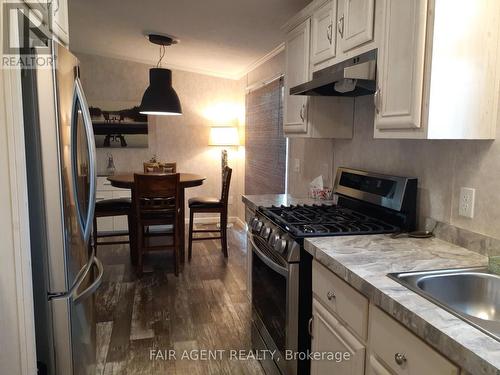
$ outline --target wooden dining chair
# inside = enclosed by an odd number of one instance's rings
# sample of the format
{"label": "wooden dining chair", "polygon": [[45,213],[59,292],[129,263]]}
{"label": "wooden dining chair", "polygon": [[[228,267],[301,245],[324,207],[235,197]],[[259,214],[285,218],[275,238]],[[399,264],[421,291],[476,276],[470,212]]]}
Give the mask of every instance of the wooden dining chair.
{"label": "wooden dining chair", "polygon": [[[223,172],[221,199],[212,197],[197,197],[189,199],[188,203],[190,211],[189,229],[188,260],[190,261],[192,257],[192,241],[220,239],[223,253],[226,258],[228,257],[227,240],[228,201],[230,184],[232,172],[232,169],[226,166]],[[207,229],[193,230],[194,213],[220,213],[220,228],[216,229]],[[213,237],[193,237],[193,233],[219,233],[219,236]]]}
{"label": "wooden dining chair", "polygon": [[[141,276],[143,269],[143,257],[145,253],[152,251],[174,249],[175,271],[175,275],[178,276],[180,260],[179,249],[179,230],[178,221],[180,210],[180,174],[134,174],[134,191],[135,217],[137,228],[137,273]],[[172,244],[151,245],[151,239],[160,237],[172,237]],[[145,230],[152,226],[170,226],[166,231],[159,232],[147,230]]]}
{"label": "wooden dining chair", "polygon": [[144,173],[154,173],[158,171],[159,167],[159,163],[155,162],[144,162],[143,165],[143,169]]}
{"label": "wooden dining chair", "polygon": [[159,162],[159,172],[162,173],[177,173],[177,167],[176,162],[164,163]]}
{"label": "wooden dining chair", "polygon": [[[131,234],[130,226],[132,222],[130,216],[132,213],[132,206],[130,198],[116,198],[114,199],[105,199],[96,201],[93,225],[93,242],[96,253],[98,246],[106,245],[125,244],[130,244],[130,232]],[[98,232],[98,218],[113,217],[115,216],[127,216],[128,223],[129,227],[129,231]],[[119,239],[108,241],[99,241],[98,238],[104,238],[121,237],[124,236],[128,236],[128,240]]]}
{"label": "wooden dining chair", "polygon": [[169,163],[155,162],[145,162],[144,161],[143,166],[144,173],[177,173],[176,162]]}

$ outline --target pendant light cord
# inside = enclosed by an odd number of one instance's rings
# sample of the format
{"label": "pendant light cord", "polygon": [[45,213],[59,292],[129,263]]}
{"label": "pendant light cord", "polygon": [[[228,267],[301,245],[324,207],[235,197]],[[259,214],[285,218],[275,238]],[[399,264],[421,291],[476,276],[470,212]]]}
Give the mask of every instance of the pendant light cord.
{"label": "pendant light cord", "polygon": [[158,68],[161,67],[161,63],[163,58],[164,58],[166,52],[166,48],[165,45],[161,45],[160,50],[160,58],[158,62],[156,67]]}

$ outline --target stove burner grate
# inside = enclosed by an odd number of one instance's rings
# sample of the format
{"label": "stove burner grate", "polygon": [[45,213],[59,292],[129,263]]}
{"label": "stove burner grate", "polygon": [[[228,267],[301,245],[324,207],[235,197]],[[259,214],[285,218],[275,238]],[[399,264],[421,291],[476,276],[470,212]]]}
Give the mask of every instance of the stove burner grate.
{"label": "stove burner grate", "polygon": [[272,219],[283,225],[293,233],[298,236],[344,235],[353,234],[367,234],[390,233],[399,231],[399,228],[390,224],[347,208],[329,205],[298,205],[296,206],[285,206],[264,208],[260,209]]}

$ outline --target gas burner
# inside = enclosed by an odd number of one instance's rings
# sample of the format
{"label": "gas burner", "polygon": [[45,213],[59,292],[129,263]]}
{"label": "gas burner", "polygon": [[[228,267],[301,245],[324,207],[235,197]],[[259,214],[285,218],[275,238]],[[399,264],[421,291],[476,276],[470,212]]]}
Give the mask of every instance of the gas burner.
{"label": "gas burner", "polygon": [[345,207],[341,207],[333,205],[298,205],[294,206],[288,206],[261,208],[263,213],[278,224],[286,228],[297,237],[325,236],[358,234],[368,234],[391,233],[399,231],[398,227]]}

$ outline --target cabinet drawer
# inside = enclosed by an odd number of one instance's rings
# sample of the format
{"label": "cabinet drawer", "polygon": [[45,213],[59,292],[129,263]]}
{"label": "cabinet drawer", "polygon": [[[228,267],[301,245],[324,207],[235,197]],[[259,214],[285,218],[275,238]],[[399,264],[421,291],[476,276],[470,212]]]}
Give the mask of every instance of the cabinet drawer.
{"label": "cabinet drawer", "polygon": [[106,177],[100,176],[102,177],[97,177],[97,184],[96,189],[99,191],[114,190],[117,188],[114,188],[109,180],[107,180],[107,177]]}
{"label": "cabinet drawer", "polygon": [[313,293],[322,303],[340,318],[357,334],[363,339],[367,339],[368,313],[368,300],[362,295],[326,268],[316,261],[313,261]]}
{"label": "cabinet drawer", "polygon": [[429,346],[387,314],[375,306],[370,305],[369,341],[370,355],[370,361],[378,360],[378,362],[383,362],[394,374],[417,375],[423,374],[430,375],[459,375],[459,369],[448,360]]}

